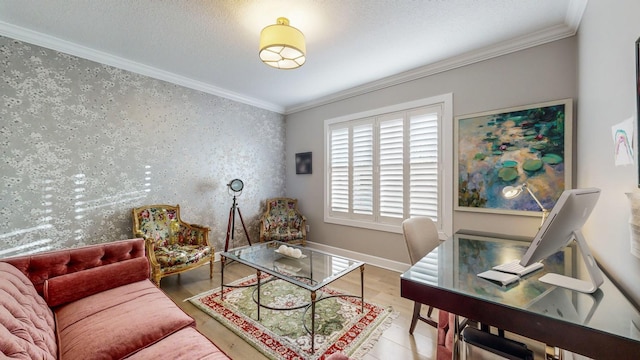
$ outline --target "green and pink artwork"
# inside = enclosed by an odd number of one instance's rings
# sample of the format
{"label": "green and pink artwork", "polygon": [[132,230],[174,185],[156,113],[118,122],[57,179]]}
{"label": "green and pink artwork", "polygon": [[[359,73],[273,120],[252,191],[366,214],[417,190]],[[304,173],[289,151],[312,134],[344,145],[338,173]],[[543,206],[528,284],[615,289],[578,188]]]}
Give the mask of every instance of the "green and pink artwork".
{"label": "green and pink artwork", "polygon": [[515,213],[530,215],[541,214],[541,208],[526,191],[516,198],[507,200],[502,194],[502,190],[507,186],[517,186],[525,183],[547,210],[551,209],[565,188],[571,188],[573,104],[571,99],[555,101],[456,117],[456,183],[457,197],[456,210]]}

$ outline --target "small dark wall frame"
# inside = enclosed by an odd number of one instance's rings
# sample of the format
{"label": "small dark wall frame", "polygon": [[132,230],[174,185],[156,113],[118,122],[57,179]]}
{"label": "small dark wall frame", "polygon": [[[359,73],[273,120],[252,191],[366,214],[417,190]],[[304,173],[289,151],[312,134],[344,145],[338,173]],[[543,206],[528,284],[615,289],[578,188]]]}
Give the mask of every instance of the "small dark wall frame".
{"label": "small dark wall frame", "polygon": [[296,174],[312,174],[312,152],[307,152],[303,153],[295,153],[295,162]]}
{"label": "small dark wall frame", "polygon": [[[638,135],[638,131],[640,131],[640,37],[635,43],[636,70],[636,87],[637,109],[637,122],[636,137],[636,141],[635,146],[637,152],[638,145],[637,145],[640,138]],[[638,169],[638,186],[640,189],[640,162],[639,160]]]}

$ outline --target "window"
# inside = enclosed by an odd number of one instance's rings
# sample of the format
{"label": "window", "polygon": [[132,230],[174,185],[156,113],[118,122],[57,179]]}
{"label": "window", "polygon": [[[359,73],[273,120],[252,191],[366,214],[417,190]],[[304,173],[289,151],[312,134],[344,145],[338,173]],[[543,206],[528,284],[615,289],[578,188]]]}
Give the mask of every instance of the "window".
{"label": "window", "polygon": [[450,234],[452,229],[451,221],[452,197],[452,148],[450,144],[452,137],[452,94],[435,97],[329,120],[325,121],[325,172],[326,176],[325,203],[325,222],[401,233],[400,225],[403,220],[412,216],[423,215],[431,217],[438,225],[440,231]]}

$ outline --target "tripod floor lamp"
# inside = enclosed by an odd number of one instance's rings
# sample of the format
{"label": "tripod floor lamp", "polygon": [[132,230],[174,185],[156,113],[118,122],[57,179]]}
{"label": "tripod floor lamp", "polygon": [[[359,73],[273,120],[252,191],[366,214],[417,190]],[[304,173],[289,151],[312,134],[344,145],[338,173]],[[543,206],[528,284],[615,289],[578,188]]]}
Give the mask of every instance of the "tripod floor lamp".
{"label": "tripod floor lamp", "polygon": [[233,201],[232,205],[230,209],[229,216],[227,232],[225,244],[224,251],[227,252],[229,248],[229,242],[234,240],[235,220],[235,215],[237,211],[246,236],[248,242],[251,247],[252,244],[249,235],[244,222],[239,208],[237,205],[237,196],[240,196],[244,186],[242,180],[238,179],[233,179],[227,184],[228,188],[228,192],[233,195]]}

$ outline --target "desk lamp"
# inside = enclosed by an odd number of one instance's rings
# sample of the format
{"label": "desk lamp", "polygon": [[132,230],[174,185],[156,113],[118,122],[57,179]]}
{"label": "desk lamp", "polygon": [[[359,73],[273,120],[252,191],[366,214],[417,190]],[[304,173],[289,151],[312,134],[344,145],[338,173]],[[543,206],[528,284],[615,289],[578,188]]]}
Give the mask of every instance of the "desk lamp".
{"label": "desk lamp", "polygon": [[517,197],[526,189],[530,195],[535,201],[541,209],[543,213],[540,227],[543,224],[549,213],[549,212],[541,203],[531,190],[527,183],[523,183],[516,186],[507,186],[503,188],[502,192],[503,196],[507,199],[513,199]]}

